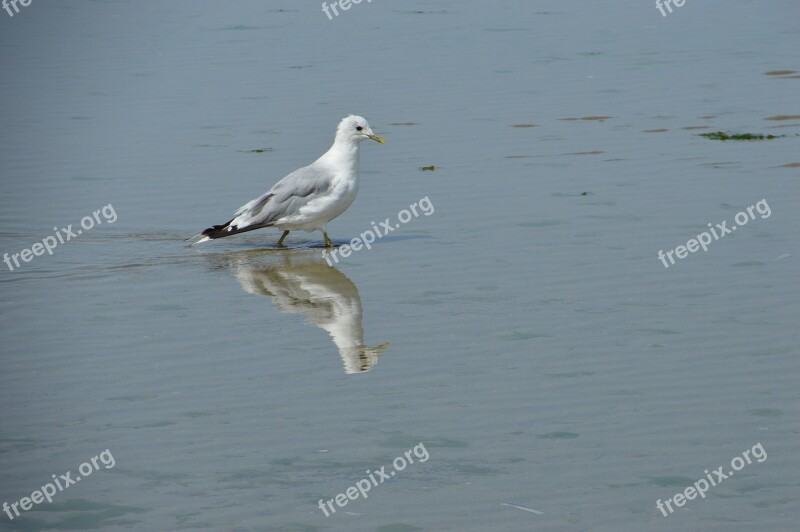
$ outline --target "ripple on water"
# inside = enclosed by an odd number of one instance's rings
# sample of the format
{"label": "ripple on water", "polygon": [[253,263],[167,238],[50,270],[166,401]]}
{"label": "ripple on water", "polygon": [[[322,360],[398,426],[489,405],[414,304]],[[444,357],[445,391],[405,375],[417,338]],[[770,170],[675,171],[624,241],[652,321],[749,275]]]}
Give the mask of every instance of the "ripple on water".
{"label": "ripple on water", "polygon": [[572,439],[579,438],[579,434],[577,433],[562,431],[557,431],[553,432],[536,435],[536,437],[540,439]]}

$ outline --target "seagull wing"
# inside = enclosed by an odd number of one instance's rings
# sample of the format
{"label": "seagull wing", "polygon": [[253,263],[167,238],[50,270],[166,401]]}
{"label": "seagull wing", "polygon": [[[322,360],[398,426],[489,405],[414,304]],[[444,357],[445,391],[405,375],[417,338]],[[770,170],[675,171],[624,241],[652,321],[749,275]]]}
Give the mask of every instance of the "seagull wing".
{"label": "seagull wing", "polygon": [[311,201],[325,195],[331,187],[332,176],[318,167],[311,165],[299,169],[286,176],[272,187],[268,192],[244,205],[237,210],[232,225],[236,225],[241,228],[257,225],[261,227],[271,225],[281,219],[298,213],[300,209]]}
{"label": "seagull wing", "polygon": [[331,174],[312,164],[294,171],[279,181],[269,191],[240,207],[234,214],[234,218],[224,224],[211,227],[205,230],[202,235],[211,239],[219,238],[274,225],[278,221],[285,217],[297,214],[301,208],[313,200],[325,195],[331,188],[332,178]]}

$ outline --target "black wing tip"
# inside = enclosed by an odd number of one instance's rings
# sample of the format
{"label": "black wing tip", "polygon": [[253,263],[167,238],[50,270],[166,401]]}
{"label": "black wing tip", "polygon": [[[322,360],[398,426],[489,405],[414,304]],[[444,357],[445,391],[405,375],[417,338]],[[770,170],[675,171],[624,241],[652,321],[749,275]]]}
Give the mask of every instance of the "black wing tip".
{"label": "black wing tip", "polygon": [[227,236],[236,232],[236,228],[234,226],[231,231],[230,225],[233,220],[233,219],[223,224],[215,225],[204,230],[200,235],[213,239],[222,237]]}

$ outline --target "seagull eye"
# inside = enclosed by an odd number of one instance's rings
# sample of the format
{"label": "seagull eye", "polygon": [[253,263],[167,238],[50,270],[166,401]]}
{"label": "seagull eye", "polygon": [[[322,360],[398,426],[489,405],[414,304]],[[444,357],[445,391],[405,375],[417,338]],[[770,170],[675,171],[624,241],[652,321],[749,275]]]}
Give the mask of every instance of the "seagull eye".
{"label": "seagull eye", "polygon": [[356,129],[358,131],[362,131],[363,129],[363,127],[361,126],[357,126]]}

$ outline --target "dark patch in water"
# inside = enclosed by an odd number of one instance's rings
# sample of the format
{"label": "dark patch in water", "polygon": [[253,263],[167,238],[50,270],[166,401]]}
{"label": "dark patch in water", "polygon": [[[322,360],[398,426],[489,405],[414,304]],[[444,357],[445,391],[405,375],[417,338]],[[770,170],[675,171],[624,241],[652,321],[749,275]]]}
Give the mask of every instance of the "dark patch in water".
{"label": "dark patch in water", "polygon": [[733,133],[729,134],[721,131],[700,134],[698,135],[712,140],[727,141],[748,141],[771,140],[777,138],[783,137],[786,135],[781,135],[777,136],[773,135],[756,134],[748,133]]}
{"label": "dark patch in water", "polygon": [[763,408],[757,409],[752,409],[748,412],[752,415],[760,417],[778,417],[784,415],[783,411],[779,409]]}
{"label": "dark patch in water", "polygon": [[573,117],[559,119],[565,121],[575,121],[579,120],[586,121],[596,121],[603,122],[609,119],[614,118],[610,116],[587,116],[579,118]]}
{"label": "dark patch in water", "polygon": [[800,120],[800,115],[776,115],[769,117],[765,118],[765,120],[777,121],[794,120]]}
{"label": "dark patch in water", "polygon": [[693,484],[695,480],[688,477],[678,476],[653,476],[647,478],[649,484],[653,484],[660,487],[665,487],[676,486],[681,487]]}

